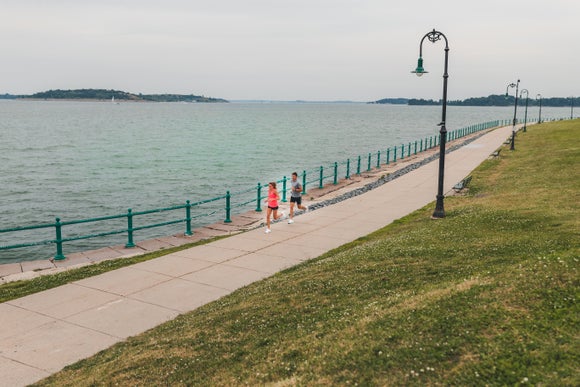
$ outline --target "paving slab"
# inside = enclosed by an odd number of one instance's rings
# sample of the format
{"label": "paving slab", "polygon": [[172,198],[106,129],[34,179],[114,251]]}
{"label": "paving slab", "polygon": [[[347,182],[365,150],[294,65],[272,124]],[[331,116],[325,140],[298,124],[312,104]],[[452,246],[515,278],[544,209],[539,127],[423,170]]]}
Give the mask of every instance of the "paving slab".
{"label": "paving slab", "polygon": [[90,264],[91,262],[87,256],[83,253],[73,253],[75,254],[68,255],[65,260],[54,260],[53,262],[54,266],[58,268],[75,266],[85,264]]}
{"label": "paving slab", "polygon": [[386,222],[370,222],[366,220],[358,220],[358,218],[353,220],[349,219],[348,221],[337,223],[321,229],[313,231],[308,235],[326,237],[331,236],[338,239],[348,241],[352,241],[369,234],[373,232],[387,224]]}
{"label": "paving slab", "polygon": [[172,277],[156,273],[149,272],[142,270],[138,270],[131,267],[126,267],[74,282],[74,284],[115,294],[124,296],[150,288],[158,284],[172,279]]}
{"label": "paving slab", "polygon": [[183,276],[182,279],[196,283],[214,286],[233,291],[269,276],[269,274],[255,270],[223,264],[225,265],[217,265]]}
{"label": "paving slab", "polygon": [[91,329],[121,339],[141,333],[160,324],[175,318],[179,313],[173,310],[144,302],[125,298],[118,298],[99,307],[79,313],[67,318],[66,321],[76,325]]}
{"label": "paving slab", "polygon": [[147,240],[141,241],[136,243],[137,247],[138,247],[144,250],[151,251],[155,251],[175,246],[173,245],[167,241],[166,241],[159,239],[149,239],[151,240]]}
{"label": "paving slab", "polygon": [[171,236],[156,238],[157,239],[172,246],[180,246],[189,243],[193,242],[193,238],[189,236],[181,235],[183,236],[177,236],[173,235],[175,236]]}
{"label": "paving slab", "polygon": [[209,226],[206,226],[201,228],[195,229],[193,231],[193,237],[196,237],[202,239],[207,239],[224,235],[224,231],[216,229]]}
{"label": "paving slab", "polygon": [[[263,239],[254,239],[245,237],[241,234],[234,237],[222,239],[218,241],[210,243],[212,246],[227,249],[241,250],[247,252],[252,252],[266,247],[274,243],[266,237],[270,236],[265,234]],[[263,234],[264,229],[260,230]],[[254,232],[261,232],[259,231],[251,231]],[[241,240],[244,243],[240,243]]]}
{"label": "paving slab", "polygon": [[322,227],[318,225],[309,223],[308,222],[307,218],[301,217],[295,217],[293,223],[285,230],[291,232],[302,234],[314,231]]}
{"label": "paving slab", "polygon": [[14,274],[20,273],[22,272],[22,268],[20,263],[12,263],[10,264],[6,264],[0,265],[0,277],[3,277],[8,276]]}
{"label": "paving slab", "polygon": [[[111,246],[110,248],[116,252],[117,252],[119,257],[130,257],[138,255],[142,255],[148,251],[137,246],[129,248],[125,247],[125,245],[117,245],[115,246]],[[85,252],[86,256],[87,254],[89,257],[91,252]],[[108,258],[103,258],[106,259]]]}
{"label": "paving slab", "polygon": [[254,246],[254,241],[260,241],[269,242],[270,245],[288,240],[302,234],[302,230],[299,228],[287,227],[286,223],[278,225],[272,225],[270,234],[265,234],[265,227],[250,231],[247,232],[238,236],[239,246],[244,246],[247,242]]}
{"label": "paving slab", "polygon": [[19,336],[32,329],[56,320],[50,317],[6,303],[2,303],[0,306],[0,354],[9,349],[3,346],[4,340],[11,337]]}
{"label": "paving slab", "polygon": [[273,256],[260,253],[253,253],[233,259],[227,262],[227,265],[258,271],[267,274],[272,274],[295,265],[301,261],[297,258],[286,258],[277,256]]}
{"label": "paving slab", "polygon": [[347,238],[342,238],[332,234],[332,230],[325,229],[321,229],[318,234],[311,233],[302,235],[292,239],[286,242],[286,244],[294,246],[305,246],[318,248],[326,250],[326,251],[331,250],[351,241],[351,239]]}
{"label": "paving slab", "polygon": [[[120,252],[111,247],[108,247],[100,249],[94,250],[84,253],[91,262],[98,262],[115,258],[120,256]],[[144,252],[143,250],[139,249],[138,251]]]}
{"label": "paving slab", "polygon": [[248,251],[234,248],[235,243],[231,244],[232,248],[221,247],[215,246],[215,242],[211,244],[198,246],[195,248],[181,251],[173,253],[173,255],[186,258],[199,260],[203,260],[216,263],[220,263],[244,255],[248,254]]}
{"label": "paving slab", "polygon": [[114,294],[109,293],[73,284],[68,284],[7,302],[8,305],[16,306],[23,309],[41,314],[58,319],[61,319],[104,304],[116,298]]}
{"label": "paving slab", "polygon": [[22,271],[24,272],[29,271],[37,271],[49,269],[53,268],[56,266],[49,260],[39,260],[37,261],[27,261],[21,262]]}
{"label": "paving slab", "polygon": [[182,257],[176,254],[170,254],[156,259],[139,263],[132,266],[135,269],[157,273],[172,277],[178,277],[201,270],[216,264],[212,262],[205,260],[194,259]]}
{"label": "paving slab", "polygon": [[2,375],[0,379],[0,387],[26,386],[51,375],[51,372],[39,369],[4,357],[0,355],[0,375]]}
{"label": "paving slab", "polygon": [[62,321],[53,321],[29,330],[23,334],[5,339],[2,343],[2,356],[40,370],[52,373],[59,371],[66,365],[88,357],[114,344],[118,339],[108,335]]}
{"label": "paving slab", "polygon": [[[328,206],[314,211],[311,211],[299,217],[300,223],[308,224],[312,226],[323,227],[333,224],[338,220],[345,218],[333,216],[332,211],[328,211]],[[291,225],[294,226],[295,224]]]}
{"label": "paving slab", "polygon": [[130,298],[159,306],[183,313],[191,311],[198,307],[210,302],[218,299],[231,292],[226,289],[197,283],[178,278],[176,278],[130,295]]}
{"label": "paving slab", "polygon": [[296,259],[300,261],[303,261],[317,257],[328,251],[323,248],[318,247],[314,246],[298,245],[296,244],[292,245],[286,244],[276,244],[260,250],[260,254],[277,257],[292,259]]}

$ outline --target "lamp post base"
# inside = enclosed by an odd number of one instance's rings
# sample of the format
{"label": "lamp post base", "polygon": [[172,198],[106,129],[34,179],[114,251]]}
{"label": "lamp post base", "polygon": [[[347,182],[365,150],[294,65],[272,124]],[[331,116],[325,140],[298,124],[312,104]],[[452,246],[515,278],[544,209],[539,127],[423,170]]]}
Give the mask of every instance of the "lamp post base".
{"label": "lamp post base", "polygon": [[438,195],[437,197],[436,206],[435,210],[431,218],[434,219],[440,219],[445,217],[444,204],[444,196],[442,195]]}
{"label": "lamp post base", "polygon": [[512,136],[511,141],[510,150],[515,150],[515,131],[512,131]]}

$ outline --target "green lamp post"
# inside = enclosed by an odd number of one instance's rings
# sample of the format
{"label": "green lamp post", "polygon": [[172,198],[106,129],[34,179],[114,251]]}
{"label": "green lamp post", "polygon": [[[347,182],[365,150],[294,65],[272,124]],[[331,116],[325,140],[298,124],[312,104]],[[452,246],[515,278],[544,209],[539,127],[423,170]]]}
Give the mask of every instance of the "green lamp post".
{"label": "green lamp post", "polygon": [[538,124],[541,123],[541,114],[542,102],[542,98],[541,94],[537,94],[536,97],[536,99],[537,101],[539,96],[539,111]]}
{"label": "green lamp post", "polygon": [[427,38],[430,42],[435,43],[443,38],[445,42],[445,46],[444,50],[445,54],[444,64],[443,85],[442,112],[442,119],[438,126],[440,126],[440,145],[439,162],[438,185],[438,189],[436,199],[436,207],[432,217],[435,218],[445,218],[444,203],[444,196],[443,192],[444,178],[445,154],[446,138],[447,133],[446,126],[447,89],[448,71],[448,54],[449,50],[448,41],[445,35],[442,33],[434,29],[422,37],[420,44],[419,55],[417,68],[411,72],[419,76],[419,77],[428,72],[423,69],[422,47],[424,40]]}
{"label": "green lamp post", "polygon": [[529,93],[527,89],[523,89],[520,93],[520,97],[521,99],[524,92],[526,93],[526,99],[525,112],[524,125],[523,132],[526,132],[527,124],[527,115],[528,103],[528,99]]}
{"label": "green lamp post", "polygon": [[520,81],[518,78],[517,83],[511,83],[507,85],[506,90],[506,98],[508,95],[508,89],[511,88],[515,87],[516,88],[515,97],[514,110],[514,114],[512,126],[512,136],[511,141],[510,150],[515,150],[515,129],[517,120],[516,116],[517,112],[518,94],[518,90]]}

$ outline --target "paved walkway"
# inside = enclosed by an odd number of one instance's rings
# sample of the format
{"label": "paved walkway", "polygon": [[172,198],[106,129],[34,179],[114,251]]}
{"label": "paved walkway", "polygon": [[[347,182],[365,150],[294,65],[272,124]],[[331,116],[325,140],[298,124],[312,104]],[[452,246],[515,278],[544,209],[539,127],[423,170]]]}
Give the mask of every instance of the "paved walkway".
{"label": "paved walkway", "polygon": [[[17,386],[30,384],[60,370],[65,366],[92,355],[128,337],[133,336],[230,293],[237,289],[368,234],[434,201],[437,187],[438,160],[428,164],[362,195],[301,215],[292,225],[282,222],[273,224],[271,234],[264,234],[264,227],[253,230],[80,281],[0,304],[0,386]],[[504,127],[493,131],[446,156],[445,187],[446,192],[492,154],[511,135],[511,127]]]}

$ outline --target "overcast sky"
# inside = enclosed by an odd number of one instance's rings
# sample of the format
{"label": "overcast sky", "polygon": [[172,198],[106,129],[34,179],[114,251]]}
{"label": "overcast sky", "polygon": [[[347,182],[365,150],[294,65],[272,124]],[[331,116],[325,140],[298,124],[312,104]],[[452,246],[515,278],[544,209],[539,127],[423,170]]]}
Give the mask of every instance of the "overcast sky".
{"label": "overcast sky", "polygon": [[577,71],[580,61],[580,0],[438,0],[148,0],[0,0],[0,93],[25,94],[52,89],[101,88],[140,93],[170,93],[202,95],[229,99],[312,100],[342,100],[369,101],[389,97],[441,99],[444,50],[444,43],[425,41],[423,49],[424,67],[430,73],[419,78],[409,72],[416,68],[420,39],[434,28],[446,35],[449,42],[449,100],[504,93],[508,83],[521,79],[520,88],[528,88],[530,96],[540,93],[545,97],[580,95],[580,77]]}

